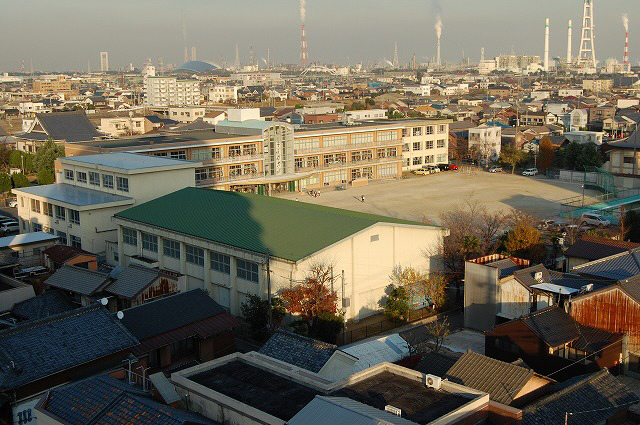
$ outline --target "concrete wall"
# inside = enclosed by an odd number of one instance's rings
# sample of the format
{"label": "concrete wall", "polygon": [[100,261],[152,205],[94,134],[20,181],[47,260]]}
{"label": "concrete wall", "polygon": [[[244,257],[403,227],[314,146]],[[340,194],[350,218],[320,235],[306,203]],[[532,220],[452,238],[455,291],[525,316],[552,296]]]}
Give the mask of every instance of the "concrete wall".
{"label": "concrete wall", "polygon": [[32,285],[27,285],[5,276],[0,275],[0,282],[12,286],[12,288],[0,292],[0,312],[11,310],[14,304],[21,302],[34,297],[35,295],[34,289]]}
{"label": "concrete wall", "polygon": [[464,325],[469,328],[484,331],[493,329],[495,322],[495,317],[497,312],[498,292],[498,269],[488,266],[471,262],[465,262],[464,308]]}

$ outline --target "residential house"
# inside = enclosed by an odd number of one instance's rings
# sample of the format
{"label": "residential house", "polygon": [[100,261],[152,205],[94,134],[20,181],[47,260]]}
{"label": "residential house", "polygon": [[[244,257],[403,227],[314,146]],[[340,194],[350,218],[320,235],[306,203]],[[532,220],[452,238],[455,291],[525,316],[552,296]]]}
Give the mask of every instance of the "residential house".
{"label": "residential house", "polygon": [[203,118],[206,112],[204,107],[185,106],[177,107],[172,107],[174,106],[168,108],[168,117],[173,120],[177,121],[181,123],[190,123],[195,121],[200,118]]}
{"label": "residential house", "polygon": [[39,265],[41,261],[40,258],[42,252],[46,249],[53,246],[59,242],[59,237],[40,231],[32,233],[0,237],[0,263],[18,264],[25,267],[31,267]]}
{"label": "residential house", "polygon": [[16,149],[30,153],[35,153],[49,138],[58,143],[67,142],[89,141],[103,137],[96,129],[83,112],[57,112],[55,113],[42,114],[37,113],[28,130],[23,134],[17,136]]}
{"label": "residential house", "polygon": [[56,244],[42,251],[41,256],[41,264],[50,270],[54,271],[60,268],[64,265],[70,265],[95,271],[98,267],[98,260],[97,255],[81,249],[81,248],[60,244]]}
{"label": "residential house", "polygon": [[582,144],[588,143],[592,143],[598,146],[602,144],[603,140],[604,132],[586,131],[570,131],[563,134],[565,138],[572,142],[576,142]]}
{"label": "residential house", "polygon": [[304,124],[316,124],[331,123],[338,122],[339,118],[338,114],[312,114],[308,115],[304,115]]}
{"label": "residential house", "polygon": [[608,257],[628,251],[635,248],[639,248],[640,244],[632,242],[622,241],[595,236],[584,235],[563,252],[566,259],[565,270],[570,271],[576,267],[583,264]]}
{"label": "residential house", "polygon": [[382,109],[370,109],[366,110],[350,110],[345,112],[346,118],[349,121],[359,121],[372,120],[387,119],[386,110]]}
{"label": "residential house", "polygon": [[640,132],[634,131],[628,138],[624,139],[611,141],[607,142],[602,145],[602,150],[608,159],[602,167],[602,168],[613,174],[632,175],[636,175],[640,174],[638,171],[640,166]]}
{"label": "residential house", "polygon": [[112,137],[139,135],[150,132],[153,128],[152,123],[145,117],[112,117],[108,118],[101,118],[100,121],[99,131]]}
{"label": "residential house", "polygon": [[597,127],[601,127],[606,119],[615,117],[616,113],[616,108],[613,106],[604,105],[606,106],[599,106],[590,108],[589,115],[589,124],[594,125]]}
{"label": "residential house", "polygon": [[636,121],[632,119],[625,116],[616,115],[616,116],[609,118],[603,120],[602,130],[613,138],[619,138],[632,133],[636,129],[637,123]]}
{"label": "residential house", "polygon": [[14,304],[10,313],[11,317],[16,319],[17,322],[30,321],[34,320],[45,319],[55,315],[65,313],[78,308],[77,304],[74,303],[71,298],[62,291],[58,290],[50,290],[39,295]]}
{"label": "residential house", "polygon": [[559,115],[560,120],[566,130],[571,132],[586,129],[588,122],[588,110],[584,109],[575,109],[570,112],[563,114]]}
{"label": "residential house", "polygon": [[[387,277],[396,265],[424,264],[424,254],[446,232],[438,227],[410,221],[366,214],[258,195],[192,188],[187,188],[115,214],[118,231],[118,256],[121,267],[130,264],[133,258],[145,258],[163,268],[187,275],[187,289],[201,288],[208,291],[215,300],[234,314],[240,314],[240,306],[248,295],[266,296],[268,287],[274,293],[304,276],[311,264],[332,262],[334,270],[345,270],[345,280],[349,282],[348,290],[339,292],[344,301],[347,319],[365,317],[379,310],[379,301],[384,295],[388,282]],[[433,271],[438,268],[433,258]],[[341,226],[334,226],[337,219]]]}
{"label": "residential house", "polygon": [[330,381],[339,381],[351,375],[354,371],[354,365],[359,359],[341,350],[335,345],[316,340],[281,329],[278,329],[260,349],[259,353],[313,372]]}
{"label": "residential house", "polygon": [[33,410],[46,390],[74,380],[89,376],[101,371],[108,370],[121,363],[129,355],[130,349],[139,342],[115,316],[98,304],[93,305],[37,320],[29,321],[0,332],[0,346],[2,350],[0,366],[0,392],[7,396],[10,410],[0,409],[5,416],[1,418],[4,423],[23,423],[36,416]]}
{"label": "residential house", "polygon": [[505,361],[513,361],[520,358],[538,373],[560,380],[585,373],[597,371],[603,368],[613,368],[618,366],[625,350],[626,338],[624,334],[612,332],[585,325],[568,314],[559,306],[552,306],[495,326],[493,330],[485,332],[485,355]]}
{"label": "residential house", "polygon": [[476,149],[477,153],[484,160],[488,162],[493,161],[498,159],[501,151],[502,127],[498,126],[491,126],[484,124],[477,127],[469,129],[469,150]]}
{"label": "residential house", "polygon": [[186,291],[186,280],[184,276],[177,273],[152,267],[157,267],[157,264],[151,264],[141,261],[142,265],[136,264],[135,258],[132,258],[130,265],[122,270],[112,272],[113,282],[104,289],[105,293],[115,296],[109,300],[108,308],[119,310],[136,306],[161,298]]}
{"label": "residential house", "polygon": [[186,364],[203,363],[235,352],[234,329],[241,323],[200,289],[196,289],[168,296],[123,310],[121,322],[140,342],[130,349],[138,361],[131,367],[149,370],[146,375],[151,375],[155,371],[165,370]]}
{"label": "residential house", "polygon": [[113,280],[108,273],[83,268],[69,265],[64,265],[45,280],[44,284],[48,287],[56,288],[65,292],[79,305],[86,306],[93,304],[103,295],[103,291]]}
{"label": "residential house", "polygon": [[[35,294],[33,285],[24,283],[4,275],[0,273],[0,313],[8,311],[12,309],[14,305],[23,301],[33,298]],[[6,325],[10,326],[13,324],[0,322],[0,329],[3,329]],[[11,263],[8,267],[14,267]]]}
{"label": "residential house", "polygon": [[521,124],[525,125],[538,126],[542,126],[550,124],[557,122],[557,117],[553,114],[546,112],[527,112],[520,117]]}

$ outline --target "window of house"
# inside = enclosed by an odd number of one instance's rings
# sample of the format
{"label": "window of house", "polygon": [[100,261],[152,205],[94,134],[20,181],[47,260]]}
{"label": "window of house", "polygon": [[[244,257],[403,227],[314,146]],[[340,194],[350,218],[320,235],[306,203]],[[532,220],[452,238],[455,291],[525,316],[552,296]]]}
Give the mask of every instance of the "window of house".
{"label": "window of house", "polygon": [[71,246],[74,247],[81,248],[81,238],[77,236],[72,235],[70,236]]}
{"label": "window of house", "polygon": [[445,146],[445,140],[443,139],[439,140],[437,140],[437,148],[444,148]]}
{"label": "window of house", "polygon": [[190,245],[186,245],[186,262],[200,266],[204,266],[204,250],[200,248]]}
{"label": "window of house", "polygon": [[178,359],[189,355],[193,353],[195,348],[193,338],[189,338],[176,342],[171,345],[171,356],[172,360]]}
{"label": "window of house", "polygon": [[143,250],[147,250],[153,252],[158,252],[158,240],[157,236],[146,233],[142,233]]}
{"label": "window of house", "polygon": [[210,260],[211,264],[210,266],[212,270],[215,270],[226,274],[230,274],[230,256],[214,252],[211,252],[210,255],[211,256]]}
{"label": "window of house", "polygon": [[65,179],[68,180],[74,180],[74,174],[73,170],[67,169],[64,170],[65,174]]}
{"label": "window of house", "polygon": [[432,141],[426,141],[426,149],[433,149],[434,146],[434,142]]}
{"label": "window of house", "polygon": [[632,157],[624,157],[624,163],[627,164],[634,164],[634,158]]}
{"label": "window of house", "polygon": [[126,192],[129,192],[129,185],[128,178],[121,177],[117,177],[116,181],[117,185],[116,189],[122,191]]}
{"label": "window of house", "polygon": [[441,134],[446,132],[446,125],[439,125],[438,128],[438,133]]}
{"label": "window of house", "polygon": [[136,230],[131,228],[124,227],[122,228],[123,234],[123,243],[128,245],[137,246],[137,232]]}
{"label": "window of house", "polygon": [[35,199],[31,199],[31,211],[34,212],[39,213],[41,212],[40,201]]}
{"label": "window of house", "polygon": [[414,136],[418,136],[422,135],[422,128],[420,127],[414,127],[412,131],[412,135]]}
{"label": "window of house", "polygon": [[107,175],[103,174],[102,177],[103,183],[103,187],[112,189],[114,186],[114,182],[113,175]]}
{"label": "window of house", "polygon": [[413,165],[418,165],[422,164],[422,157],[414,157],[413,160]]}
{"label": "window of house", "polygon": [[495,347],[501,350],[516,354],[519,353],[519,347],[512,342],[509,337],[497,337],[494,339],[494,343]]}
{"label": "window of house", "polygon": [[434,134],[434,127],[432,126],[428,126],[427,125],[425,134],[429,135]]}
{"label": "window of house", "polygon": [[87,181],[87,173],[85,172],[77,171],[76,174],[76,178],[78,182],[82,183],[86,183]]}
{"label": "window of house", "polygon": [[42,225],[34,222],[32,225],[33,232],[38,232],[42,231]]}
{"label": "window of house", "polygon": [[53,206],[51,203],[43,202],[43,214],[49,216],[53,217]]}
{"label": "window of house", "polygon": [[163,239],[163,252],[166,256],[177,259],[180,259],[180,242],[174,240],[168,239]]}
{"label": "window of house", "polygon": [[258,264],[254,262],[238,259],[236,260],[237,266],[237,277],[253,282],[257,283],[259,279],[258,276]]}
{"label": "window of house", "polygon": [[61,244],[66,245],[67,245],[67,235],[65,232],[57,231],[57,235],[60,239]]}
{"label": "window of house", "polygon": [[56,205],[55,208],[55,217],[56,219],[65,220],[65,216],[66,216],[65,212],[66,212],[64,207]]}
{"label": "window of house", "polygon": [[69,209],[69,222],[73,224],[79,225],[80,223],[80,216],[79,211],[75,210]]}
{"label": "window of house", "polygon": [[89,183],[92,185],[100,186],[100,174],[96,172],[89,172]]}
{"label": "window of house", "polygon": [[413,151],[417,151],[422,149],[422,143],[420,142],[413,142],[412,149]]}
{"label": "window of house", "polygon": [[170,152],[170,158],[175,159],[187,160],[186,159],[186,150],[177,150],[179,151],[174,151]]}

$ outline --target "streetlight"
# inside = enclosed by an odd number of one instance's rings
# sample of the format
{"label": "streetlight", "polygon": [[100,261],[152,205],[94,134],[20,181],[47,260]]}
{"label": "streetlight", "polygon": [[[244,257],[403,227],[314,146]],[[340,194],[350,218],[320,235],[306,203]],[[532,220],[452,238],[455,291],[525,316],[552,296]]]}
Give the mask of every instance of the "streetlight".
{"label": "streetlight", "polygon": [[584,207],[584,203],[585,191],[585,184],[583,184],[582,187],[582,205],[580,206]]}

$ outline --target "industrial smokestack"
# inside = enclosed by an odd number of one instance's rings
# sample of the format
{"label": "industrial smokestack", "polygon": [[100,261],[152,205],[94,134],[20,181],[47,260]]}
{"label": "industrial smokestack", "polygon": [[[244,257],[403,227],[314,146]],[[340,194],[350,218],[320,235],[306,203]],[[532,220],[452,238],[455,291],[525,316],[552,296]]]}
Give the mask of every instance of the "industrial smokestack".
{"label": "industrial smokestack", "polygon": [[549,71],[549,21],[550,23],[549,18],[546,18],[545,27],[545,41],[544,62],[544,71],[547,72]]}
{"label": "industrial smokestack", "polygon": [[572,20],[568,20],[568,30],[567,51],[567,64],[571,64],[572,60]]}
{"label": "industrial smokestack", "polygon": [[441,50],[440,39],[441,41],[442,27],[443,27],[441,17],[442,16],[438,15],[436,20],[435,27],[437,38],[437,54],[436,63],[439,67],[441,64],[441,56],[440,54]]}
{"label": "industrial smokestack", "polygon": [[300,59],[300,65],[307,65],[308,61],[308,55],[306,37],[305,31],[306,11],[306,0],[300,0],[299,5],[301,24],[301,36]]}
{"label": "industrial smokestack", "polygon": [[[625,68],[628,68],[629,62],[628,46],[629,42],[628,32],[629,30],[629,21],[628,16],[626,13],[622,15],[622,19],[623,25],[625,29],[625,41],[624,60]],[[627,70],[629,69],[624,69]]]}
{"label": "industrial smokestack", "polygon": [[192,46],[191,51],[191,59],[192,61],[196,61],[197,59],[196,51],[196,47],[194,46]]}

